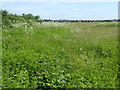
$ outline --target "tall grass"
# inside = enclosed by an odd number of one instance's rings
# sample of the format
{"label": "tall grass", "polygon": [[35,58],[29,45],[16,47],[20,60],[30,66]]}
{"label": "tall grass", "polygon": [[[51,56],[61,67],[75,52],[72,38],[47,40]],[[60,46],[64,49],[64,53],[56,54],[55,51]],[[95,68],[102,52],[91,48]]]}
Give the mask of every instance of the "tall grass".
{"label": "tall grass", "polygon": [[3,87],[10,88],[59,88],[57,87],[64,88],[118,88],[117,76],[118,70],[117,58],[118,54],[117,46],[118,44],[117,36],[118,32],[117,30],[117,26],[111,27],[112,26],[104,27],[100,25],[98,28],[98,23],[46,23],[38,24],[40,23],[36,23],[32,24],[31,29],[29,26],[25,28],[24,25],[22,27],[21,25],[17,27],[10,29],[3,29],[3,52],[2,54],[3,58],[2,62],[3,70]]}

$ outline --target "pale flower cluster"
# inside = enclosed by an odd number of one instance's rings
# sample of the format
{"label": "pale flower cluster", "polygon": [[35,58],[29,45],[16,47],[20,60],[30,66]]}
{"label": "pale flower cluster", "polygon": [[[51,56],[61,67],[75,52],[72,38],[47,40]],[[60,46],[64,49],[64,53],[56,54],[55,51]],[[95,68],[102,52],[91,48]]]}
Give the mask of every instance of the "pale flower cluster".
{"label": "pale flower cluster", "polygon": [[118,24],[118,22],[99,22],[95,25],[98,26],[117,26]]}

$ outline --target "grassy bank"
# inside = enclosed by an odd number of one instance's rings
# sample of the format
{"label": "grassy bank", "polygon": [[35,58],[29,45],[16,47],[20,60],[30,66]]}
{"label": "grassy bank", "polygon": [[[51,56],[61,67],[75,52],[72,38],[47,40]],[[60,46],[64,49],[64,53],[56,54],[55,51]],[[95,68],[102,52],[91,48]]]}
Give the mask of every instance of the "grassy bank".
{"label": "grassy bank", "polygon": [[112,23],[109,25],[105,23],[50,23],[34,23],[30,26],[26,26],[28,25],[22,24],[14,25],[14,28],[8,29],[3,29],[2,46],[2,73],[3,87],[10,88],[59,88],[57,87],[64,88],[117,88],[117,79],[118,67],[117,63],[118,47],[117,49],[118,42],[117,38],[118,34],[117,25],[112,25]]}

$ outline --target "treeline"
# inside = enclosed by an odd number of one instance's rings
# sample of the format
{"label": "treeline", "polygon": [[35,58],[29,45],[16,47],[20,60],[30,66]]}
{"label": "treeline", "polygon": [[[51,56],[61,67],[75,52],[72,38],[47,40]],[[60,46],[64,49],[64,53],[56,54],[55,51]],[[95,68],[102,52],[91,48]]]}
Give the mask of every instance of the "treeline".
{"label": "treeline", "polygon": [[105,20],[56,20],[46,19],[41,20],[44,22],[116,22],[120,20],[117,19]]}
{"label": "treeline", "polygon": [[40,22],[41,24],[42,20],[41,21],[40,16],[34,16],[31,14],[21,14],[23,15],[12,14],[5,10],[1,10],[0,12],[2,16],[2,28],[9,27],[7,28],[12,28],[12,24],[19,23],[23,23],[28,22],[26,23],[35,22]]}

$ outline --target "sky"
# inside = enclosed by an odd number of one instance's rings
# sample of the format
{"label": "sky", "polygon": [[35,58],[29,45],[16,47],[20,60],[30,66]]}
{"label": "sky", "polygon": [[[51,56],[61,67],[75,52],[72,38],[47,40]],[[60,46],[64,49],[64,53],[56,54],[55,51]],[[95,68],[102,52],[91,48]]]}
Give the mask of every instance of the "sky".
{"label": "sky", "polygon": [[119,0],[0,0],[3,2],[119,2]]}
{"label": "sky", "polygon": [[24,13],[26,14],[30,13],[34,15],[38,15],[42,18],[40,19],[62,19],[77,20],[75,19],[80,20],[89,20],[93,19],[91,20],[106,19],[117,19],[118,17],[118,2],[9,2],[5,1],[7,2],[2,2],[2,8],[3,10],[7,10],[8,12],[20,15]]}

